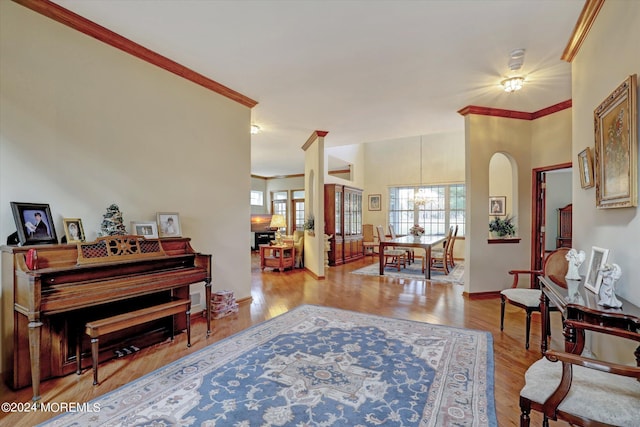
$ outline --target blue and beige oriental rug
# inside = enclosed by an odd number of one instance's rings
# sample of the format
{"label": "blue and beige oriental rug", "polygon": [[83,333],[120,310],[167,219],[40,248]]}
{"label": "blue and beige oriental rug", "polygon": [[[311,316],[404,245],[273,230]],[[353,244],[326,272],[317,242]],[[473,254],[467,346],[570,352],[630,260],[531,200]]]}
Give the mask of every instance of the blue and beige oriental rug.
{"label": "blue and beige oriental rug", "polygon": [[262,426],[497,426],[494,399],[492,338],[488,332],[421,323],[316,306],[305,305],[220,341],[168,365],[93,401],[100,406],[100,412],[64,414],[49,421],[46,425],[61,426],[230,426],[239,427]]}
{"label": "blue and beige oriental rug", "polygon": [[[425,280],[425,273],[422,272],[421,263],[419,261],[409,265],[405,268],[401,268],[398,272],[397,267],[387,266],[384,271],[384,276],[379,276],[379,262],[367,266],[351,272],[357,274],[373,276],[405,279],[414,280]],[[447,274],[440,271],[432,271],[430,280],[434,282],[440,282],[464,285],[464,263],[457,261],[454,269]]]}

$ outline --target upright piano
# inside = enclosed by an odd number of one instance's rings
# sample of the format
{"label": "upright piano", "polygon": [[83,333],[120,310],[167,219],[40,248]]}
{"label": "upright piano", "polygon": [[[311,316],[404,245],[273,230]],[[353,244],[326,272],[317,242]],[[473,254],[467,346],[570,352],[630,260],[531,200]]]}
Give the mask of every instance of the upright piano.
{"label": "upright piano", "polygon": [[[108,236],[89,243],[28,246],[2,246],[2,287],[3,315],[2,328],[3,370],[7,384],[13,388],[21,388],[32,384],[34,401],[38,401],[40,380],[68,374],[76,370],[76,354],[90,354],[90,342],[81,332],[88,321],[136,310],[165,302],[173,298],[189,298],[189,285],[201,282],[205,284],[207,314],[207,335],[210,335],[211,313],[211,255],[198,253],[191,247],[189,238],[146,239],[138,236]],[[115,350],[127,345],[144,346],[159,342],[176,332],[184,329],[186,320],[176,316],[175,323],[168,319],[162,319],[102,338],[100,360],[114,357]],[[90,356],[83,359],[83,366],[90,366]]]}

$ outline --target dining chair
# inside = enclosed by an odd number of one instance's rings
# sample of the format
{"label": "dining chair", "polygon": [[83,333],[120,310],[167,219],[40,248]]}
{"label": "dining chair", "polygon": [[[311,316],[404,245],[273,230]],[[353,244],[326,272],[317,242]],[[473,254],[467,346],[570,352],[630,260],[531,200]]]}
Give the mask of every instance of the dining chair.
{"label": "dining chair", "polygon": [[448,275],[449,273],[449,266],[448,259],[449,249],[452,243],[452,238],[454,230],[454,227],[450,227],[450,228],[445,238],[444,245],[442,249],[438,249],[432,250],[431,257],[431,262],[430,267],[432,271],[441,271]]}
{"label": "dining chair", "polygon": [[[501,303],[500,330],[503,331],[504,323],[505,303],[508,302],[513,305],[521,308],[526,311],[526,338],[525,349],[529,348],[530,327],[531,323],[531,316],[533,312],[540,312],[540,302],[541,292],[538,281],[538,276],[544,276],[555,275],[564,277],[568,270],[568,262],[565,257],[570,248],[559,248],[549,253],[546,257],[544,261],[542,270],[510,270],[509,274],[513,275],[512,287],[501,291]],[[519,277],[522,273],[530,275],[531,279],[529,288],[518,288]],[[550,305],[548,309],[557,311],[556,307]]]}
{"label": "dining chair", "polygon": [[[406,268],[407,261],[406,256],[406,251],[394,248],[384,247],[384,251],[383,255],[384,259],[384,266],[391,265],[397,267],[399,272],[401,267]],[[382,226],[378,225],[376,228],[377,233],[379,242],[387,242]]]}
{"label": "dining chair", "polygon": [[374,256],[379,245],[378,241],[376,241],[376,237],[374,235],[374,228],[372,224],[363,224],[363,251],[365,256],[369,255]]}
{"label": "dining chair", "polygon": [[447,258],[448,268],[452,270],[455,266],[454,255],[454,244],[455,244],[459,226],[457,225],[456,225],[452,235],[451,238],[451,242],[449,248],[448,247]]}
{"label": "dining chair", "polygon": [[[415,261],[415,252],[413,247],[408,247],[394,246],[395,249],[399,249],[405,251],[407,255],[407,263],[410,264]],[[392,224],[389,224],[389,230],[391,238],[395,240],[396,238],[397,237]]]}

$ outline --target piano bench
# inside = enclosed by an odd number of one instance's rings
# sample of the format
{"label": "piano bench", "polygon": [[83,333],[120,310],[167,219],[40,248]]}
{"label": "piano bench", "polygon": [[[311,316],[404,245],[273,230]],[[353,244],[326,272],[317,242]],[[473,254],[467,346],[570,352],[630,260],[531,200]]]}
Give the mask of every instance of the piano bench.
{"label": "piano bench", "polygon": [[[187,347],[191,347],[190,338],[190,307],[191,301],[188,299],[177,299],[169,302],[106,318],[88,322],[85,326],[85,332],[91,339],[92,366],[94,379],[93,384],[98,385],[98,367],[99,345],[99,336],[122,330],[148,322],[182,313],[186,313],[187,339]],[[77,372],[80,373],[81,369],[81,364],[80,355],[77,356]],[[174,332],[175,326],[172,325],[171,332],[171,340],[174,340]]]}

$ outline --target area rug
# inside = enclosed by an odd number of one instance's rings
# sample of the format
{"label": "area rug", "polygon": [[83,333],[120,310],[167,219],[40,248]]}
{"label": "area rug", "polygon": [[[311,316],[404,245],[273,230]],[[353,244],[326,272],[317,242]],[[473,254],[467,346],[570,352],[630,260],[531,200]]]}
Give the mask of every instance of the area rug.
{"label": "area rug", "polygon": [[213,344],[90,402],[89,407],[100,411],[63,414],[42,425],[51,426],[233,426],[237,427],[272,426],[497,426],[494,398],[492,337],[488,332],[435,325],[309,305],[303,306]]}
{"label": "area rug", "polygon": [[[389,277],[416,280],[426,280],[420,262],[415,262],[398,271],[396,267],[385,267],[384,275]],[[431,271],[431,280],[435,282],[441,282],[459,284],[464,284],[464,264],[458,261],[453,269],[448,275],[438,271]],[[379,262],[378,262],[351,272],[357,274],[384,277],[379,275]]]}

